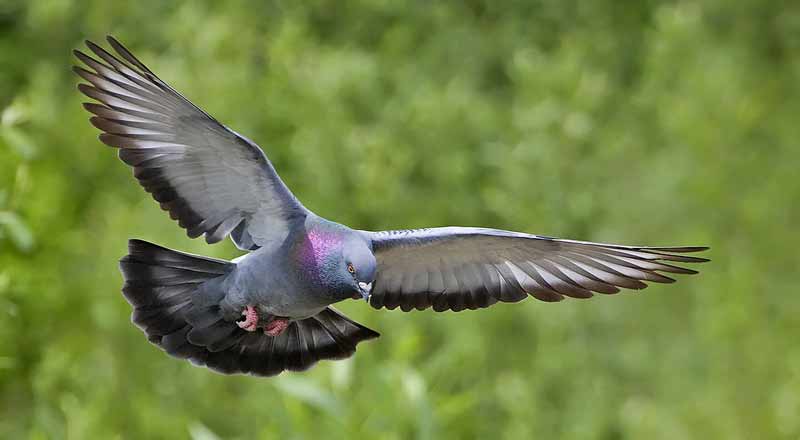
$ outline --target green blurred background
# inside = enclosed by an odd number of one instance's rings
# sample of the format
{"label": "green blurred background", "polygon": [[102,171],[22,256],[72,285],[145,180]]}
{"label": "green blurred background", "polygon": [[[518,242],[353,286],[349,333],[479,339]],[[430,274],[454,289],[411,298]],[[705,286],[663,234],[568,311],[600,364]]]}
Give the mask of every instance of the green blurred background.
{"label": "green blurred background", "polygon": [[[161,3],[55,0],[0,3],[0,438],[180,438],[301,439],[306,438],[775,439],[800,437],[800,301],[797,285],[800,208],[800,3],[785,1],[663,1],[573,0],[432,2],[396,1],[216,1]],[[340,305],[348,315],[383,333],[382,339],[361,345],[355,358],[273,378],[225,377],[171,358],[150,344],[130,322],[116,263],[131,236],[183,250],[230,259],[240,253],[229,243],[213,246],[188,238],[137,185],[113,150],[101,145],[81,106],[71,53],[86,37],[99,42],[108,32],[118,37],[165,80],[216,117],[260,144],[293,191],[317,214],[364,229],[457,225],[487,226],[579,239],[633,244],[713,246],[702,274],[641,292],[548,304],[532,301],[463,313],[376,311],[359,301]]]}

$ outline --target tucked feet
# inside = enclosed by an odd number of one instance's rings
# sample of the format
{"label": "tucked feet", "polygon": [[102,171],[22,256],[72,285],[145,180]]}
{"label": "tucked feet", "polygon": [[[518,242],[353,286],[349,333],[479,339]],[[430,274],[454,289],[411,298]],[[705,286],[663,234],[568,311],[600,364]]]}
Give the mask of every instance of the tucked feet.
{"label": "tucked feet", "polygon": [[258,324],[259,318],[257,310],[252,306],[248,305],[242,312],[242,315],[246,318],[242,321],[237,321],[237,325],[245,331],[252,332],[256,330]]}
{"label": "tucked feet", "polygon": [[275,317],[267,323],[264,327],[264,332],[266,335],[274,337],[279,335],[289,326],[290,322],[288,318],[283,318]]}

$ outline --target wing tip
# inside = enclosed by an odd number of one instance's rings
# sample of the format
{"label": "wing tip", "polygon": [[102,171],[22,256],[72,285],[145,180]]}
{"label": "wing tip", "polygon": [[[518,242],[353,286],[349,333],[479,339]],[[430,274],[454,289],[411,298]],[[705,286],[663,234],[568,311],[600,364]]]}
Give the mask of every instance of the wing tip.
{"label": "wing tip", "polygon": [[130,52],[126,47],[119,42],[116,38],[109,34],[110,35],[106,35],[106,40],[113,49],[121,56],[125,57],[125,54]]}
{"label": "wing tip", "polygon": [[[104,132],[98,135],[98,139],[103,143],[109,147],[123,149],[120,146],[120,136]],[[101,127],[94,126],[102,130]],[[91,124],[94,125],[94,123]]]}
{"label": "wing tip", "polygon": [[[680,267],[681,271],[679,272],[674,272],[672,273],[677,273],[683,275],[695,275],[700,273],[699,271],[692,269],[691,269],[678,266],[675,267]],[[710,261],[706,259],[704,262]]]}
{"label": "wing tip", "polygon": [[705,251],[710,250],[710,246],[678,246],[676,247],[654,247],[653,250],[660,250],[668,252],[685,253],[690,253],[701,252]]}
{"label": "wing tip", "polygon": [[668,253],[655,252],[656,255],[663,255],[666,257],[672,257],[676,258],[675,262],[676,261],[683,263],[704,263],[712,261],[711,259],[703,257],[692,256],[680,255],[676,255]]}
{"label": "wing tip", "polygon": [[92,41],[88,39],[86,39],[85,41],[84,39],[84,44],[91,50],[96,53],[97,53],[98,50],[103,51],[102,47]]}
{"label": "wing tip", "polygon": [[84,68],[78,65],[73,65],[71,68],[72,72],[85,79],[84,74],[87,73],[92,73],[90,72]]}
{"label": "wing tip", "polygon": [[97,116],[92,116],[89,118],[89,122],[95,127],[101,130],[106,131],[100,126],[102,123],[102,119]]}
{"label": "wing tip", "polygon": [[94,90],[98,90],[96,88],[88,84],[84,83],[79,83],[77,86],[78,90],[85,94],[87,96],[91,98],[91,92],[92,94]]}

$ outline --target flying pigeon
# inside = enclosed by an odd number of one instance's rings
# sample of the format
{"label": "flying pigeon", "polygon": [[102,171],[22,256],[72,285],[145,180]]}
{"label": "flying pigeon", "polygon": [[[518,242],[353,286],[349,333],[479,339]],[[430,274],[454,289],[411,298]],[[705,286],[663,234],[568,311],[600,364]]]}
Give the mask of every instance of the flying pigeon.
{"label": "flying pigeon", "polygon": [[708,247],[640,247],[567,240],[502,230],[471,227],[448,227],[374,232],[354,229],[313,214],[292,194],[258,145],[217,121],[155,75],[114,37],[107,38],[116,55],[87,40],[86,44],[95,57],[77,50],[73,53],[87,68],[75,66],[74,71],[90,84],[81,83],[78,90],[99,103],[83,103],[103,143],[117,148],[121,160],[132,167],[135,178],[193,239],[202,235],[208,243],[216,243],[228,236],[247,254],[230,261],[188,254],[132,238],[128,244],[129,253],[119,261],[124,281],[122,292],[133,308],[132,321],[145,333],[149,341],[171,355],[225,374],[241,373],[263,376],[307,369],[320,360],[351,357],[360,342],[379,337],[378,333],[344,316],[331,305],[347,299],[364,299],[375,309],[454,311],[485,308],[499,302],[517,302],[530,296],[547,302],[590,297],[595,293],[614,294],[621,289],[645,289],[645,282],[670,283],[675,280],[663,274],[697,274],[673,263],[700,263],[708,259],[686,255]]}

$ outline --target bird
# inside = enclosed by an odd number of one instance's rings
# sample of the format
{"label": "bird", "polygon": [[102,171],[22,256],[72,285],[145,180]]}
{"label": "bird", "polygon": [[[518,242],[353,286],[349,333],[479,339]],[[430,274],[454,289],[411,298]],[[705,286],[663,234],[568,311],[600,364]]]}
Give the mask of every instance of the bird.
{"label": "bird", "polygon": [[90,55],[78,49],[73,52],[79,61],[72,70],[84,80],[77,89],[94,102],[83,103],[102,143],[117,149],[120,160],[131,167],[136,180],[192,239],[203,236],[210,245],[229,237],[244,254],[230,261],[185,253],[137,239],[128,240],[128,253],[118,262],[124,279],[122,293],[132,307],[131,319],[153,344],[169,354],[220,373],[272,376],[288,371],[304,371],[321,360],[345,359],[354,354],[359,343],[379,337],[379,333],[341,314],[332,305],[348,299],[364,300],[374,309],[453,311],[483,309],[500,302],[514,304],[530,296],[546,303],[647,287],[646,282],[671,283],[676,280],[666,274],[697,274],[682,264],[710,261],[691,254],[709,249],[704,246],[645,247],[588,242],[480,227],[445,227],[384,231],[358,230],[321,217],[307,209],[283,182],[260,146],[216,120],[158,77],[114,37],[106,37],[113,53],[87,40]]}

